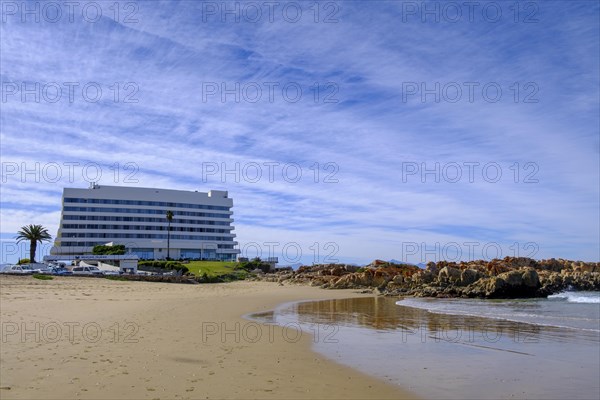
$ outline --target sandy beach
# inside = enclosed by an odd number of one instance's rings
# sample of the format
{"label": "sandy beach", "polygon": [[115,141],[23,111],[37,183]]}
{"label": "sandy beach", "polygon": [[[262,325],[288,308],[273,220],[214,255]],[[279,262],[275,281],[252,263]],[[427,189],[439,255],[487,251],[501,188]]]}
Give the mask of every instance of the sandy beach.
{"label": "sandy beach", "polygon": [[2,323],[0,398],[55,399],[92,398],[96,399],[137,398],[142,399],[205,398],[350,399],[415,398],[411,393],[328,360],[311,350],[314,340],[325,340],[325,336],[247,320],[245,314],[270,311],[279,304],[301,300],[346,298],[368,296],[347,290],[330,290],[301,286],[284,286],[263,282],[239,282],[223,284],[186,285],[157,283],[114,281],[103,279],[60,277],[45,282],[30,277],[2,276],[0,280],[0,314]]}

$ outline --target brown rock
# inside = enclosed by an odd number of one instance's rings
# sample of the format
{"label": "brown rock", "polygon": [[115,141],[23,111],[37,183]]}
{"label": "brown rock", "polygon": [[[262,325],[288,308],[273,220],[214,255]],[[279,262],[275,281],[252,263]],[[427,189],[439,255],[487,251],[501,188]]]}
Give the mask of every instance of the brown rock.
{"label": "brown rock", "polygon": [[493,277],[488,280],[488,281],[485,287],[486,292],[486,296],[490,297],[495,295],[500,291],[506,286],[506,282],[500,277]]}
{"label": "brown rock", "polygon": [[454,283],[459,282],[461,278],[461,274],[460,270],[457,269],[452,267],[446,266],[439,271],[438,278],[440,282],[447,282]]}
{"label": "brown rock", "polygon": [[439,273],[439,270],[435,262],[428,262],[426,267],[426,271],[428,271],[436,275]]}
{"label": "brown rock", "polygon": [[497,276],[502,279],[503,279],[505,283],[509,286],[514,286],[512,287],[521,286],[523,283],[523,279],[522,274],[521,272],[517,270],[507,272],[503,273]]}
{"label": "brown rock", "polygon": [[467,286],[475,282],[480,279],[480,275],[478,271],[473,269],[466,269],[461,272],[460,278],[460,282],[462,286]]}
{"label": "brown rock", "polygon": [[526,268],[522,274],[522,284],[530,288],[536,288],[540,287],[540,282],[539,277],[536,271],[532,268]]}
{"label": "brown rock", "polygon": [[378,267],[389,264],[385,261],[381,260],[376,259],[378,260],[374,260],[369,266],[376,267]]}

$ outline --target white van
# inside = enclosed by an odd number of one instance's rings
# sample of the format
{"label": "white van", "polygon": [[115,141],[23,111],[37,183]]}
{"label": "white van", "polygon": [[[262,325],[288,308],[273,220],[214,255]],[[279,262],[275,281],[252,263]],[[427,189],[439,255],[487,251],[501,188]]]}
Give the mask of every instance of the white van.
{"label": "white van", "polygon": [[73,275],[103,275],[103,272],[98,269],[97,267],[91,266],[84,266],[86,267],[81,266],[77,266],[72,268]]}
{"label": "white van", "polygon": [[33,269],[25,265],[7,265],[9,266],[5,266],[1,273],[18,274],[30,274],[35,273]]}

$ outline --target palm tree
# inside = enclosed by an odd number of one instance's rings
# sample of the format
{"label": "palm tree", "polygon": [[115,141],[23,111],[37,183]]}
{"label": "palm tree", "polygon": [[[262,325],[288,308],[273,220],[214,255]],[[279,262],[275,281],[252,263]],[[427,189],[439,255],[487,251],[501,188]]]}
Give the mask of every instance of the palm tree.
{"label": "palm tree", "polygon": [[168,222],[168,232],[167,251],[167,259],[170,259],[170,239],[171,223],[173,219],[173,212],[169,210],[169,211],[166,212],[166,218]]}
{"label": "palm tree", "polygon": [[26,240],[30,242],[30,262],[35,264],[35,255],[38,241],[41,245],[41,243],[46,241],[50,241],[52,237],[48,232],[46,228],[41,225],[30,225],[26,226],[23,226],[19,232],[18,230],[16,238],[18,243]]}

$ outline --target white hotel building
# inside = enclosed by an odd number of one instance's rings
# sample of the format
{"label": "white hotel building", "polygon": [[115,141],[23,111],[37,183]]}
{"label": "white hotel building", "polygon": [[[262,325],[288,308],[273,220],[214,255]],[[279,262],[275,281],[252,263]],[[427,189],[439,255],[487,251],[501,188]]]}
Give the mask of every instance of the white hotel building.
{"label": "white hotel building", "polygon": [[168,222],[166,218],[167,211],[172,211],[173,215],[170,234],[170,258],[175,259],[183,258],[234,261],[240,252],[236,245],[232,214],[233,202],[226,191],[211,191],[207,193],[187,191],[131,187],[108,186],[92,184],[89,189],[65,188],[63,192],[61,220],[55,244],[50,254],[54,256],[67,256],[91,254],[93,246],[108,243],[125,245],[127,250],[142,259],[165,259],[167,255],[167,240]]}

